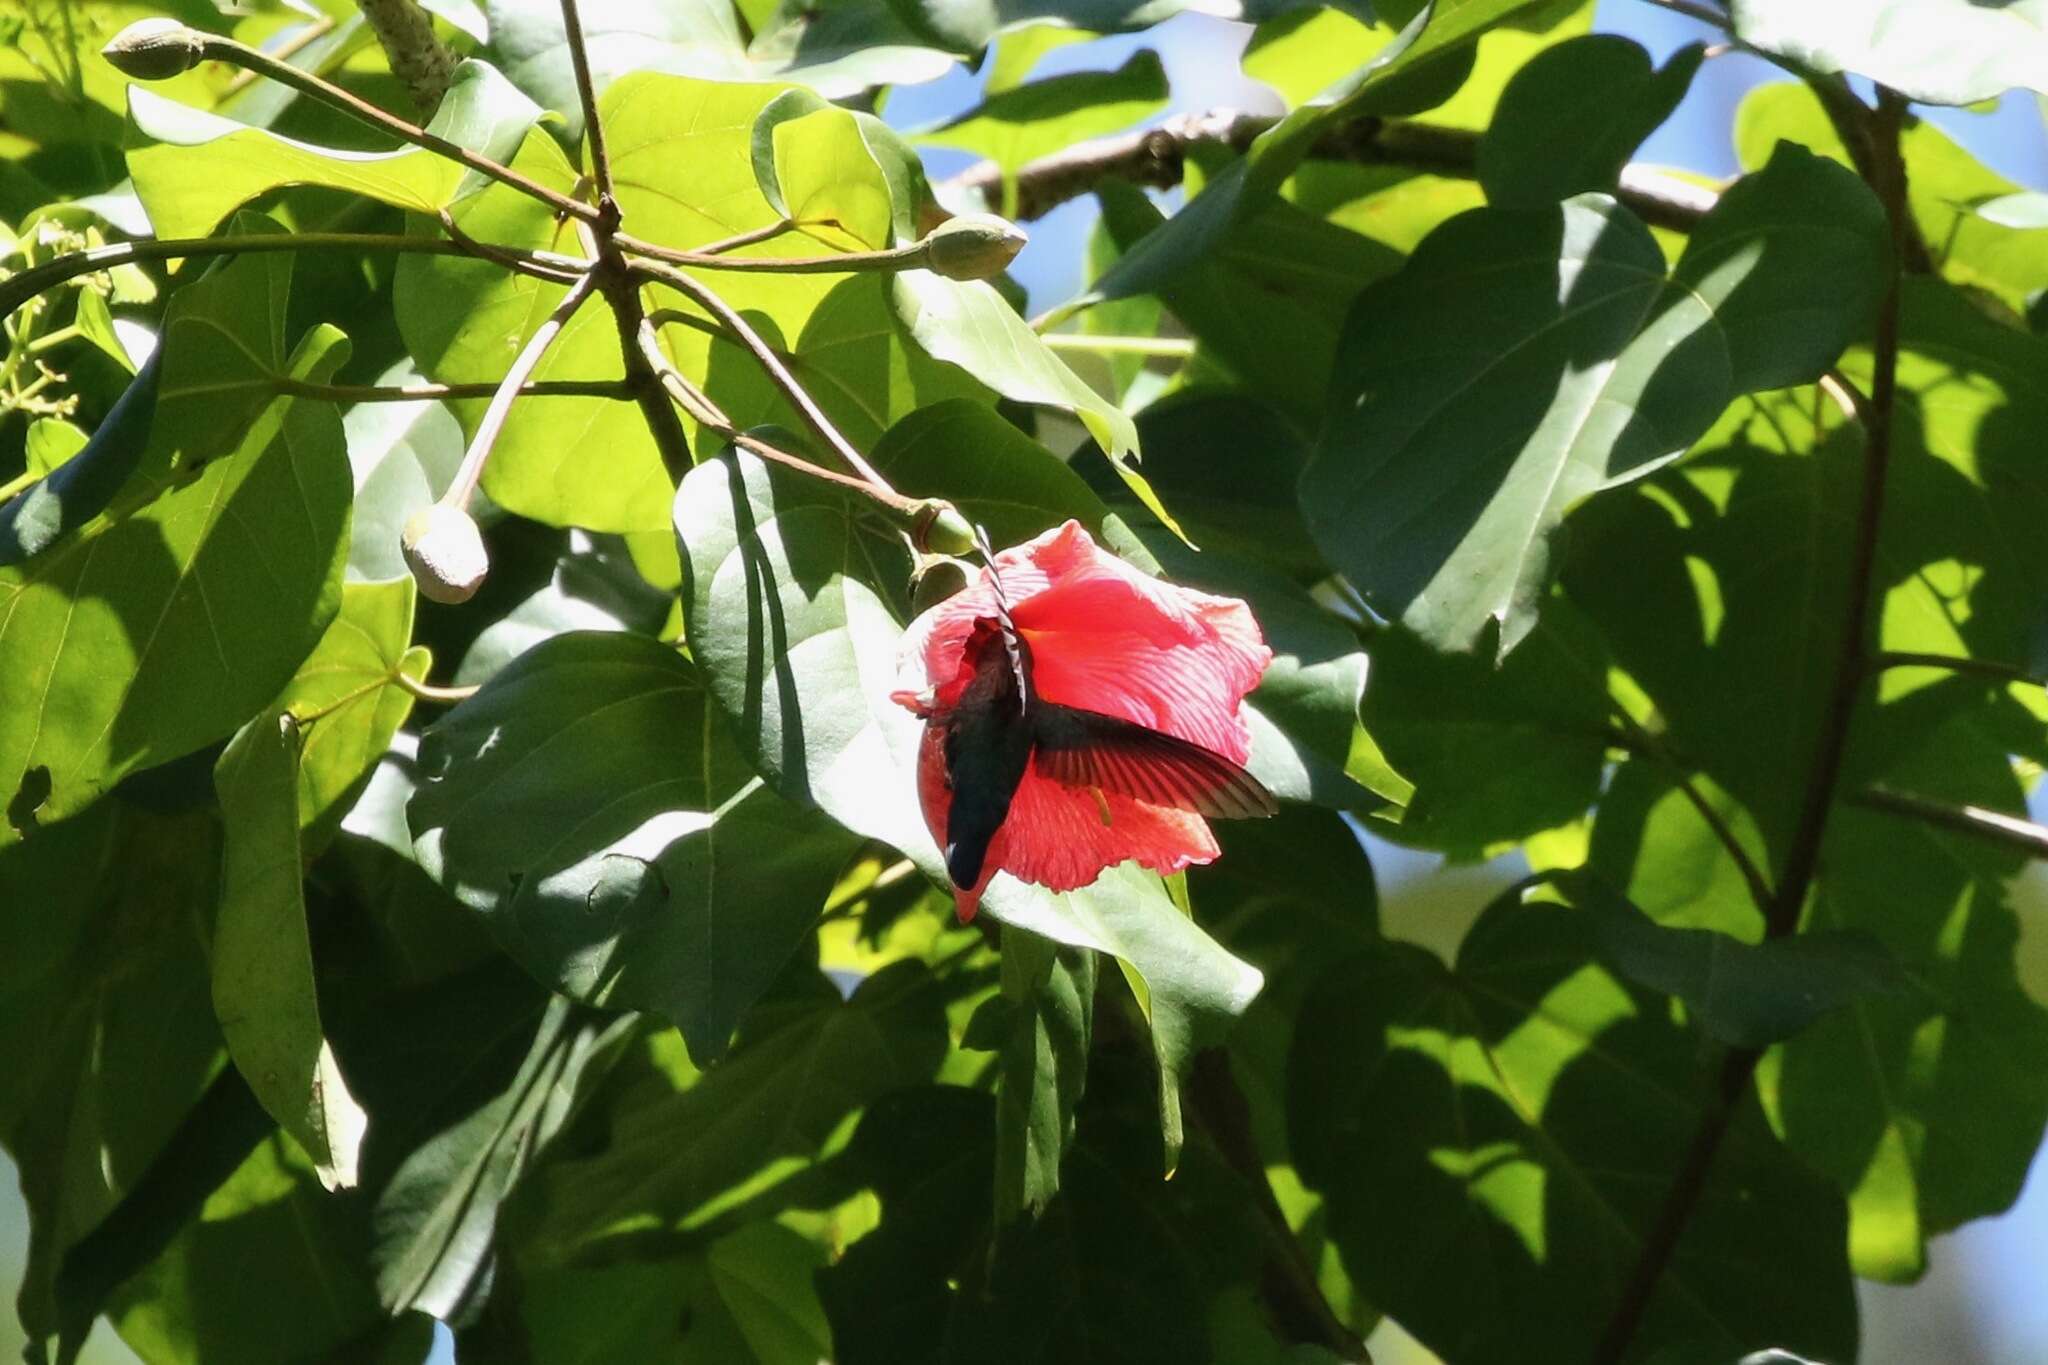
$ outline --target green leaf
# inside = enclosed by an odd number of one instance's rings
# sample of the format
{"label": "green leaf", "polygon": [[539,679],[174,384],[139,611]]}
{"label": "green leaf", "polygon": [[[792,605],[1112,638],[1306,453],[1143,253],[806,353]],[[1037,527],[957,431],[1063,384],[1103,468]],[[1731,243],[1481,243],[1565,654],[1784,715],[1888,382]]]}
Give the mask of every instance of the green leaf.
{"label": "green leaf", "polygon": [[43,478],[81,452],[89,443],[88,433],[62,418],[44,417],[36,419],[29,424],[24,443],[25,473],[35,478]]}
{"label": "green leaf", "polygon": [[[730,454],[691,471],[677,493],[676,524],[685,572],[684,607],[693,652],[747,759],[790,800],[822,810],[848,829],[895,846],[935,882],[944,886],[943,862],[917,807],[913,775],[921,725],[892,700],[901,627],[893,613],[908,569],[899,541],[841,492],[745,455]],[[1258,973],[1223,951],[1173,905],[1157,876],[1127,863],[1080,891],[1054,894],[999,873],[982,902],[986,914],[1054,941],[1117,955],[1149,1019],[1162,1072],[1161,1099],[1169,1168],[1179,1145],[1178,1077],[1196,1049],[1220,1037],[1258,990]]]}
{"label": "green leaf", "polygon": [[370,584],[345,583],[339,613],[272,708],[290,716],[297,723],[297,821],[307,858],[323,850],[339,827],[351,795],[370,772],[412,710],[414,698],[399,679],[424,680],[432,658],[424,647],[411,647],[415,598],[413,583],[409,579]]}
{"label": "green leaf", "polygon": [[[163,818],[110,800],[34,840],[0,850],[0,881],[9,891],[0,911],[0,1051],[17,1060],[0,1087],[0,1139],[17,1166],[30,1216],[27,1255],[16,1302],[20,1324],[38,1342],[74,1321],[57,1283],[60,1263],[144,1178],[220,1065],[220,1039],[207,995],[205,947],[195,932],[214,896],[220,856],[217,825],[203,812]],[[99,1303],[76,1304],[88,1326]]]}
{"label": "green leaf", "polygon": [[923,271],[906,271],[891,276],[891,297],[895,310],[918,343],[933,357],[954,364],[1010,400],[1064,410],[1076,416],[1116,465],[1139,498],[1171,524],[1136,467],[1137,431],[1130,418],[1118,407],[1083,383],[991,286],[981,281],[954,281]]}
{"label": "green leaf", "polygon": [[[1667,1186],[1701,1119],[1695,1046],[1661,999],[1630,990],[1597,965],[1591,916],[1512,902],[1496,903],[1467,936],[1454,970],[1416,946],[1385,943],[1332,970],[1302,1010],[1290,1064],[1289,1123],[1300,1174],[1327,1197],[1331,1230],[1360,1289],[1451,1365],[1512,1359],[1532,1364],[1586,1360],[1656,1220]],[[1857,1329],[1839,1197],[1771,1139],[1755,1106],[1743,1097],[1693,1214],[1652,1294],[1632,1349],[1646,1353],[1671,1342],[1709,1341],[1726,1357],[1779,1341],[1828,1357],[1853,1353]],[[1760,1244],[1773,1248],[1767,1262],[1747,1253]]]}
{"label": "green leaf", "polygon": [[216,766],[215,779],[228,836],[211,953],[212,999],[232,1059],[266,1109],[307,1152],[323,1185],[330,1190],[354,1187],[367,1118],[348,1088],[322,1029],[316,995],[302,879],[298,790],[300,783],[300,728],[291,715],[272,708],[261,713],[232,740]]}
{"label": "green leaf", "polygon": [[523,1282],[520,1304],[534,1359],[717,1361],[740,1365],[812,1365],[831,1356],[832,1341],[811,1277],[828,1262],[826,1249],[776,1223],[750,1223],[696,1253],[671,1259],[551,1271]]}
{"label": "green leaf", "polygon": [[[552,1161],[541,1175],[542,1218],[525,1247],[540,1265],[555,1265],[656,1230],[692,1231],[796,1184],[845,1145],[851,1114],[893,1091],[929,1079],[945,1055],[946,1032],[941,999],[930,976],[920,964],[898,963],[863,982],[844,1003],[834,999],[742,1041],[729,1058],[677,1090],[665,1080],[656,1093],[628,1095],[613,1107],[603,1148]],[[987,1208],[989,1185],[986,1180],[973,1192],[978,1207]]]}
{"label": "green leaf", "polygon": [[1594,879],[1568,876],[1558,883],[1594,922],[1593,941],[1605,962],[1630,983],[1684,1001],[1689,1015],[1712,1038],[1735,1047],[1760,1048],[1791,1038],[1826,1014],[1864,996],[1900,992],[1909,984],[1895,961],[1877,940],[1861,932],[1812,932],[1753,945],[1711,930],[1675,928],[1658,924]]}
{"label": "green leaf", "polygon": [[[896,423],[870,453],[871,462],[899,491],[911,496],[945,496],[989,533],[993,545],[1017,544],[1072,518],[1097,535],[1128,536],[1105,504],[1071,466],[984,404],[958,399],[922,407]],[[972,451],[972,460],[962,460],[962,453]]]}
{"label": "green leaf", "polygon": [[[1157,286],[1156,293],[1201,345],[1200,355],[1230,370],[1249,392],[1309,425],[1319,422],[1328,397],[1330,370],[1346,315],[1358,292],[1370,281],[1397,269],[1401,257],[1358,233],[1319,219],[1284,201],[1276,201],[1246,215],[1200,259]],[[1120,251],[1135,249],[1162,219],[1143,191],[1114,180],[1097,186],[1105,226]],[[1085,316],[1093,320],[1105,307],[1099,304]]]}
{"label": "green leaf", "polygon": [[1014,175],[1025,163],[1083,141],[1141,123],[1162,111],[1168,92],[1166,74],[1156,52],[1141,47],[1116,70],[1072,72],[990,93],[981,104],[939,127],[912,135],[919,144],[958,148],[993,161],[1003,169],[1007,184],[999,210],[1014,217]]}
{"label": "green leaf", "polygon": [[291,268],[288,255],[236,259],[175,295],[164,332],[164,370],[148,447],[106,510],[27,562],[0,568],[0,673],[35,679],[36,701],[0,711],[0,789],[9,793],[9,822],[0,843],[12,842],[34,824],[74,814],[127,772],[182,755],[232,730],[273,698],[337,610],[350,499],[340,420],[332,404],[277,396],[274,378],[321,379],[345,358],[345,340],[329,326],[314,329],[287,358],[281,333]]}
{"label": "green leaf", "polygon": [[692,666],[666,645],[630,634],[574,632],[551,639],[508,664],[480,693],[428,729],[421,747],[422,786],[408,808],[422,867],[467,905],[485,915],[497,940],[541,982],[595,1006],[655,1009],[680,1025],[695,1057],[708,1060],[723,1053],[734,1025],[808,931],[854,842],[823,819],[780,798],[749,770]]}
{"label": "green leaf", "polygon": [[[120,1290],[109,1314],[123,1339],[146,1359],[254,1365],[285,1359],[378,1359],[372,1344],[386,1329],[362,1254],[366,1243],[365,1208],[357,1202],[330,1197],[314,1180],[310,1161],[279,1134],[260,1144],[152,1265]],[[418,1362],[418,1353],[396,1359]],[[417,1344],[417,1327],[406,1333]]]}
{"label": "green leaf", "polygon": [[1059,1190],[1061,1161],[1073,1137],[1074,1117],[1086,1080],[1096,980],[1095,955],[1085,950],[1060,947],[1030,933],[1012,930],[1003,934],[1000,1033],[995,1041],[1001,1073],[997,1088],[995,1182],[996,1218],[1005,1223],[1023,1212],[1038,1217]]}
{"label": "green leaf", "polygon": [[[1852,176],[1797,149],[1785,149],[1749,193],[1733,192],[1700,227],[1669,281],[1649,230],[1606,196],[1577,196],[1551,212],[1472,211],[1433,232],[1398,275],[1369,287],[1354,309],[1339,362],[1339,413],[1301,480],[1308,525],[1330,561],[1390,614],[1442,649],[1471,649],[1489,620],[1501,623],[1500,649],[1511,650],[1529,630],[1550,568],[1549,538],[1569,507],[1676,457],[1705,432],[1740,386],[1814,379],[1855,333],[1878,295],[1884,247],[1881,213]],[[1770,315],[1783,309],[1800,318],[1797,329]],[[1558,261],[1576,264],[1561,290]]]}
{"label": "green leaf", "polygon": [[865,162],[873,161],[885,178],[896,241],[912,242],[922,235],[921,216],[934,199],[918,154],[888,125],[869,113],[838,108],[807,88],[787,89],[763,107],[752,128],[751,153],[758,189],[773,211],[802,230],[806,217],[793,211],[781,183],[780,160],[787,144],[776,134],[782,123],[830,112],[819,131],[807,135],[819,152],[845,149],[848,123],[858,136],[860,156],[843,158],[813,154],[805,174],[791,189],[799,202],[836,218],[838,200],[850,190],[852,197],[863,198],[870,194]]}
{"label": "green leaf", "polygon": [[129,91],[130,117],[137,132],[152,143],[127,152],[137,191],[158,237],[205,236],[237,208],[268,191],[287,185],[320,185],[431,216],[452,198],[467,169],[426,149],[410,146],[392,152],[364,153],[311,145],[171,101],[139,85]]}
{"label": "green leaf", "polygon": [[1642,46],[1626,38],[1603,34],[1579,37],[1537,53],[1508,83],[1478,153],[1478,176],[1491,205],[1503,208],[1535,208],[1588,191],[1612,191],[1636,147],[1669,117],[1690,86],[1705,51],[1698,43],[1681,48],[1658,70]]}
{"label": "green leaf", "polygon": [[1396,770],[1415,784],[1398,828],[1382,831],[1391,837],[1467,859],[1580,816],[1599,794],[1610,714],[1602,689],[1606,667],[1599,639],[1580,619],[1553,602],[1524,644],[1496,668],[1482,657],[1440,654],[1404,630],[1384,630],[1369,639],[1371,669],[1362,709],[1364,724]]}
{"label": "green leaf", "polygon": [[515,1074],[503,1090],[408,1153],[379,1192],[373,1216],[374,1246],[371,1255],[380,1302],[392,1314],[414,1309],[445,1320],[459,1314],[488,1284],[500,1210],[519,1180],[546,1149],[574,1111],[587,1072],[602,1073],[601,1061],[633,1025],[631,1018],[605,1021],[556,998],[551,999]]}
{"label": "green leaf", "polygon": [[[1908,200],[1918,232],[1935,252],[1943,275],[1956,283],[1988,289],[2018,311],[2035,291],[2048,285],[2048,240],[2033,232],[2012,230],[1983,216],[1977,207],[2023,188],[1989,169],[1932,121],[1917,118],[1901,132],[1901,148],[1908,167]],[[1759,167],[1769,159],[1781,139],[1798,142],[1847,166],[1852,161],[1812,91],[1801,82],[1761,85],[1743,100],[1735,119],[1737,157],[1746,168]]]}
{"label": "green leaf", "polygon": [[1737,36],[1747,44],[1823,73],[1852,72],[1893,88],[1916,103],[1963,105],[1995,98],[2015,86],[2048,93],[2042,65],[2048,62],[2048,7],[2035,0],[2016,0],[1988,7],[1968,0],[1881,0],[1848,8],[1816,7],[1793,0],[1732,0],[1731,15]]}

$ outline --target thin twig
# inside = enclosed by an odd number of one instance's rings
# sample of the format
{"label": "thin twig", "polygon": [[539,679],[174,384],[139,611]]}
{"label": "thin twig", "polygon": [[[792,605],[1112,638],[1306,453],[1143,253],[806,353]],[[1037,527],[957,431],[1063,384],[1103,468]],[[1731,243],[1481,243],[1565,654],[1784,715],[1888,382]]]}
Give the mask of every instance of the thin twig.
{"label": "thin twig", "polygon": [[711,289],[679,269],[656,261],[635,261],[631,268],[635,274],[660,282],[686,295],[713,316],[752,356],[810,427],[846,464],[878,490],[893,495],[895,491],[838,430],[786,366],[746,320]]}
{"label": "thin twig", "polygon": [[444,207],[438,211],[438,218],[445,232],[466,253],[492,262],[514,272],[556,283],[569,284],[592,268],[592,261],[553,252],[515,250],[500,244],[484,242],[471,236],[458,224],[449,210]]}
{"label": "thin twig", "polygon": [[2045,681],[2040,674],[2006,662],[1932,653],[1885,651],[1875,656],[1870,663],[1874,671],[1913,667],[1944,669],[1952,672],[1975,675],[2006,683],[2043,687]]}
{"label": "thin twig", "polygon": [[1613,746],[1662,766],[1683,796],[1689,801],[1736,867],[1760,914],[1768,917],[1775,897],[1761,868],[1743,846],[1733,828],[1698,787],[1687,764],[1682,762],[1654,735],[1617,707],[1613,713],[1620,728],[1606,732],[1606,737]]}
{"label": "thin twig", "polygon": [[[279,392],[291,396],[345,403],[388,403],[435,400],[457,400],[495,397],[502,383],[411,384],[396,386],[325,384],[280,375],[274,382]],[[634,395],[630,385],[624,380],[564,380],[530,382],[519,390],[518,397],[596,397],[630,400]]]}
{"label": "thin twig", "polygon": [[2017,848],[2032,858],[2048,859],[2048,827],[2007,813],[1975,805],[1952,805],[1880,786],[1871,786],[1844,798],[1851,804],[1903,816]]}
{"label": "thin twig", "polygon": [[764,226],[701,245],[694,250],[701,255],[718,255],[746,246],[768,241],[797,229],[795,224],[785,219]]}
{"label": "thin twig", "polygon": [[76,277],[135,262],[322,249],[360,250],[443,255],[470,255],[462,244],[428,237],[397,234],[318,232],[158,239],[108,244],[67,254],[0,280],[0,318],[4,318],[38,295]]}
{"label": "thin twig", "polygon": [[843,473],[826,469],[737,427],[718,405],[687,379],[659,347],[652,320],[647,321],[639,335],[640,349],[665,389],[696,423],[740,448],[813,479],[826,482],[873,500],[899,519],[912,521],[928,510],[929,504]]}
{"label": "thin twig", "polygon": [[[305,25],[275,47],[270,54],[281,60],[288,60],[314,41],[332,31],[336,25],[332,16],[323,14]],[[255,72],[243,69],[230,81],[222,93],[223,101],[239,93],[258,78]]]}
{"label": "thin twig", "polygon": [[380,131],[432,151],[543,202],[558,211],[589,222],[597,219],[597,208],[542,185],[511,168],[398,117],[311,72],[303,71],[233,39],[194,31],[201,58],[215,60],[254,71],[335,108]]}
{"label": "thin twig", "polygon": [[495,390],[455,476],[440,502],[457,510],[465,509],[513,404],[549,347],[576,311],[597,291],[598,274],[593,272],[577,280],[523,346]]}
{"label": "thin twig", "polygon": [[[1866,175],[1888,216],[1893,252],[1873,340],[1873,375],[1870,395],[1855,402],[1866,435],[1864,469],[1833,685],[1787,858],[1766,918],[1766,937],[1779,939],[1795,932],[1818,866],[1820,851],[1836,796],[1851,728],[1869,673],[1876,580],[1876,556],[1889,468],[1899,342],[1900,277],[1908,231],[1907,185],[1899,142],[1906,101],[1882,86],[1866,129],[1873,154]],[[1731,1049],[1724,1057],[1719,1080],[1593,1355],[1593,1365],[1620,1365],[1706,1187],[1715,1157],[1763,1054],[1759,1049]]]}
{"label": "thin twig", "polygon": [[621,215],[614,192],[611,168],[591,73],[584,33],[576,0],[560,0],[564,28],[584,119],[584,130],[590,153],[589,171],[598,197],[598,223],[605,232],[616,232]]}

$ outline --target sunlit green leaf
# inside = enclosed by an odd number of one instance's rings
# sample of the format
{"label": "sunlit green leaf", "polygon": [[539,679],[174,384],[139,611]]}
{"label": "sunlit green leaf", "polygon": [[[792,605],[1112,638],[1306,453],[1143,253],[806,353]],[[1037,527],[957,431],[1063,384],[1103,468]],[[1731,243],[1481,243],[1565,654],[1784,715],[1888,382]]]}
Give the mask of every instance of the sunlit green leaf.
{"label": "sunlit green leaf", "polygon": [[272,377],[321,379],[345,358],[345,340],[330,327],[315,328],[288,356],[281,327],[291,268],[289,256],[253,256],[232,262],[178,295],[165,328],[165,365],[148,447],[106,510],[32,559],[0,570],[0,673],[29,680],[39,700],[0,711],[0,787],[9,792],[9,822],[0,844],[17,838],[35,823],[75,813],[128,771],[179,756],[229,732],[274,697],[337,610],[349,504],[348,476],[339,417],[332,404],[278,396]]}

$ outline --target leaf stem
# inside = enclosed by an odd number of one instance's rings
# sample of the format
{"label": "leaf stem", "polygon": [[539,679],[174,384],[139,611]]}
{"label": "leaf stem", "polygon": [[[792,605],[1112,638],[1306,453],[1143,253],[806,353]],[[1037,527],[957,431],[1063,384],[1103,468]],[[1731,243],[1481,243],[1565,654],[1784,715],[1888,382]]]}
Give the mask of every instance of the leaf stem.
{"label": "leaf stem", "polygon": [[1186,338],[1091,335],[1084,333],[1046,332],[1040,337],[1050,349],[1167,358],[1188,358],[1196,352],[1196,341]]}
{"label": "leaf stem", "polygon": [[750,324],[710,288],[683,271],[663,263],[645,260],[633,262],[630,269],[637,275],[665,284],[695,301],[740,342],[816,434],[849,466],[878,492],[896,498],[895,490],[853,447]]}
{"label": "leaf stem", "polygon": [[598,288],[598,276],[595,271],[578,279],[523,346],[496,389],[454,477],[439,502],[458,510],[464,510],[481,477],[482,470],[499,436],[515,399],[519,397],[531,374],[570,318]]}
{"label": "leaf stem", "polygon": [[[770,240],[795,230],[797,225],[786,218],[761,227],[701,245],[694,250],[700,256],[719,255],[742,247]],[[630,249],[644,252],[644,248],[634,247]]]}
{"label": "leaf stem", "polygon": [[1911,818],[2017,848],[2034,859],[2048,859],[2048,828],[2036,822],[1993,809],[1972,805],[1953,805],[1880,786],[1869,786],[1845,798],[1850,804]]}
{"label": "leaf stem", "polygon": [[398,117],[311,72],[307,72],[230,38],[191,30],[202,59],[217,60],[255,72],[339,110],[372,127],[447,158],[549,205],[557,211],[587,221],[597,221],[598,209],[541,184],[511,168]]}
{"label": "leaf stem", "polygon": [[[1766,917],[1766,938],[1781,938],[1795,932],[1819,863],[1820,849],[1835,800],[1852,725],[1873,656],[1877,553],[1890,462],[1899,344],[1900,281],[1909,239],[1906,172],[1899,143],[1907,102],[1883,86],[1865,125],[1872,154],[1864,175],[1888,214],[1892,251],[1873,341],[1873,375],[1869,397],[1856,403],[1864,427],[1865,459],[1834,680],[1789,852]],[[1718,1082],[1592,1358],[1594,1365],[1620,1365],[1710,1178],[1713,1161],[1762,1056],[1760,1049],[1733,1049],[1725,1054]]]}
{"label": "leaf stem", "polygon": [[450,211],[443,207],[437,216],[445,232],[465,253],[487,260],[511,271],[552,282],[567,284],[593,268],[592,261],[554,252],[526,251],[481,241],[471,236],[458,225]]}
{"label": "leaf stem", "polygon": [[413,677],[401,670],[395,672],[392,679],[396,685],[420,701],[441,705],[455,705],[475,695],[480,689],[480,684],[448,686],[438,686]]}

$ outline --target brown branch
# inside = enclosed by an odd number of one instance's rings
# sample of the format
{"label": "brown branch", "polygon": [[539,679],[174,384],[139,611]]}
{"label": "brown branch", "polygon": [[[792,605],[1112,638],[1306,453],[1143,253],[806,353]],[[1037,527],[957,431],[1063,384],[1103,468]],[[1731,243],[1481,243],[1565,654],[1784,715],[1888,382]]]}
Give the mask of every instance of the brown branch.
{"label": "brown branch", "polygon": [[1874,785],[1845,798],[1852,804],[1914,819],[2016,848],[2033,858],[2048,859],[2048,827],[2007,813],[1972,805],[1956,806]]}
{"label": "brown branch", "polygon": [[404,86],[422,117],[432,116],[450,85],[458,59],[433,30],[432,18],[413,0],[358,0],[358,5],[386,55],[393,74]]}
{"label": "brown branch", "polygon": [[589,173],[598,197],[598,224],[606,234],[616,233],[621,216],[614,192],[611,167],[598,107],[577,0],[560,0],[565,35],[584,119],[584,132],[590,155]]}
{"label": "brown branch", "polygon": [[[1226,108],[1174,117],[1157,127],[1088,141],[1025,164],[1017,173],[1016,218],[1032,220],[1112,179],[1155,188],[1179,186],[1188,153],[1205,145],[1242,153],[1278,119]],[[1424,123],[1366,117],[1339,123],[1321,135],[1310,156],[1370,165],[1397,165],[1448,177],[1470,179],[1476,175],[1478,134]],[[1647,166],[1624,167],[1618,197],[1647,222],[1683,230],[1695,224],[1715,204],[1719,193]],[[998,164],[985,160],[945,182],[948,190],[979,194],[985,202],[994,202],[1002,188],[1003,172]]]}
{"label": "brown branch", "polygon": [[[1818,868],[1821,847],[1836,797],[1853,722],[1876,653],[1873,649],[1877,551],[1890,461],[1899,343],[1900,277],[1908,258],[1909,207],[1900,138],[1907,103],[1895,93],[1880,86],[1878,104],[1865,125],[1871,156],[1866,178],[1886,210],[1893,251],[1873,342],[1873,376],[1869,397],[1856,403],[1865,435],[1864,467],[1833,686],[1785,865],[1766,919],[1766,937],[1781,938],[1793,934]],[[1593,1355],[1593,1365],[1620,1365],[1709,1180],[1714,1159],[1763,1053],[1759,1049],[1735,1049],[1725,1055],[1719,1081]]]}

